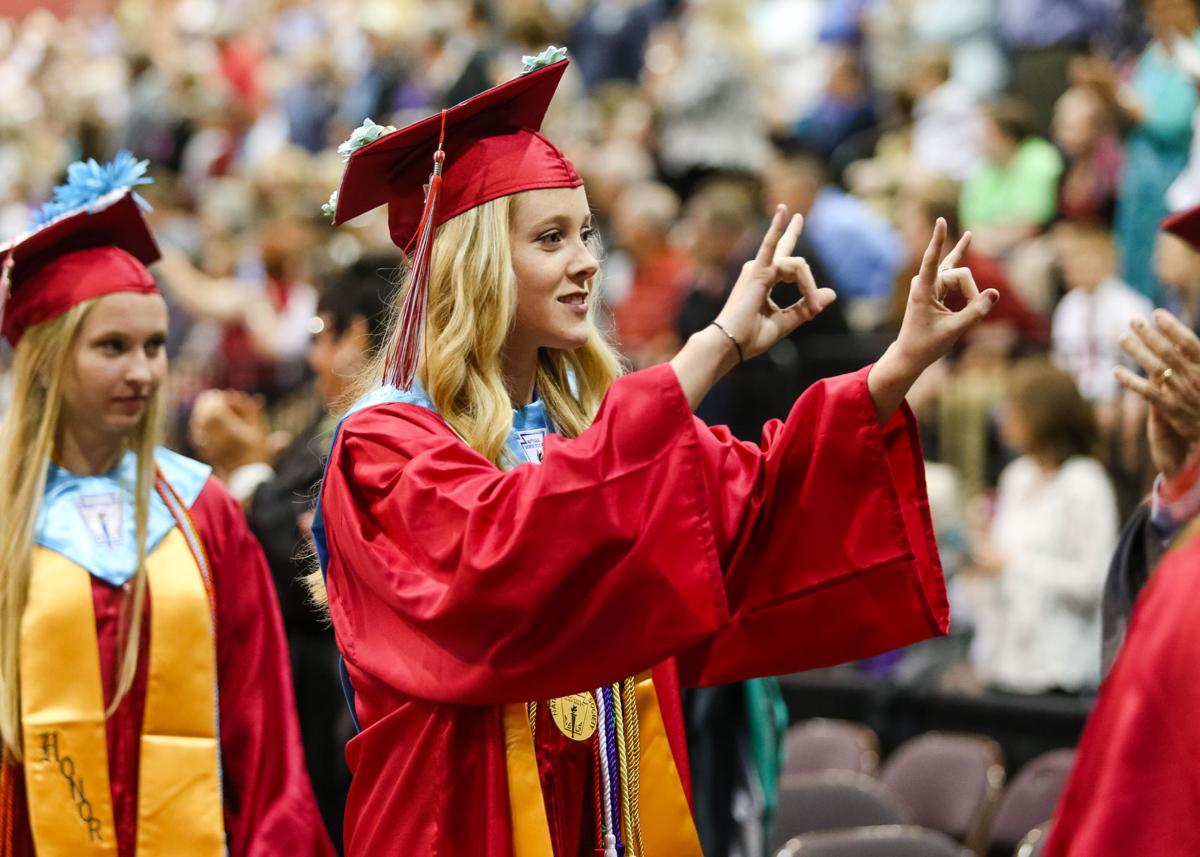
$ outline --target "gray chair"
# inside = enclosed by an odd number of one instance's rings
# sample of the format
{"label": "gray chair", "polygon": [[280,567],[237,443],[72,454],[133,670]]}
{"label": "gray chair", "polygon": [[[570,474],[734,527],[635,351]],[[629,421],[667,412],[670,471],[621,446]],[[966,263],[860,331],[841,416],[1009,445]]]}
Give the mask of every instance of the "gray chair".
{"label": "gray chair", "polygon": [[1050,828],[1050,823],[1048,822],[1031,830],[1022,840],[1014,853],[1014,857],[1038,857],[1042,854],[1049,836]]}
{"label": "gray chair", "polygon": [[1076,752],[1071,749],[1060,749],[1043,753],[1026,764],[1007,786],[991,824],[989,843],[989,853],[1008,856],[1029,832],[1052,817],[1060,795],[1068,777]]}
{"label": "gray chair", "polygon": [[793,774],[807,774],[830,770],[841,770],[873,775],[877,770],[879,758],[879,743],[876,734],[867,726],[843,720],[815,718],[796,723],[789,728],[786,737],[786,760],[783,771],[784,779]]}
{"label": "gray chair", "polygon": [[812,832],[877,825],[909,824],[912,819],[906,808],[872,776],[845,771],[828,771],[821,773],[792,776],[781,785],[769,848],[775,849],[791,838]]}
{"label": "gray chair", "polygon": [[909,808],[916,824],[942,832],[982,854],[989,820],[992,816],[1004,784],[1005,774],[999,745],[992,739],[977,735],[930,732],[911,739],[891,753],[880,773],[880,781]]}
{"label": "gray chair", "polygon": [[940,832],[912,826],[879,826],[840,831],[810,834],[794,838],[776,853],[776,857],[975,857],[971,851]]}

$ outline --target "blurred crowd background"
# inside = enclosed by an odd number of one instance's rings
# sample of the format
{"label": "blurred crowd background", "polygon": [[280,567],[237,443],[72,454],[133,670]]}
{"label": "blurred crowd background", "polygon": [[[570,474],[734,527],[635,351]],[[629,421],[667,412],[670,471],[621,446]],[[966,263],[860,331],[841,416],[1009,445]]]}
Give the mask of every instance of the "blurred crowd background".
{"label": "blurred crowd background", "polygon": [[[250,507],[257,485],[247,466],[275,468],[297,438],[326,439],[341,396],[377,331],[368,323],[398,261],[381,209],[335,231],[320,213],[344,166],[335,149],[364,118],[401,127],[516,74],[523,55],[566,44],[573,61],[544,127],[583,174],[604,241],[603,293],[613,334],[633,368],[659,363],[712,319],[778,201],[808,217],[799,252],[841,300],[768,354],[742,365],[705,400],[700,414],[750,440],[817,378],[867,365],[894,336],[912,278],[937,217],[974,236],[966,262],[980,284],[1003,295],[992,314],[909,397],[924,432],[932,507],[953,603],[952,637],[847,668],[868,680],[961,693],[1055,695],[1088,693],[1099,681],[1099,600],[1121,520],[1142,500],[1158,469],[1147,447],[1145,409],[1113,380],[1120,333],[1161,305],[1192,326],[1199,325],[1200,259],[1185,243],[1158,232],[1164,214],[1200,204],[1200,138],[1193,135],[1200,81],[1200,4],[1191,0],[539,0],[322,0],[122,0],[13,10],[0,26],[0,235],[14,236],[77,157],[109,158],[122,147],[149,161],[156,184],[144,190],[166,258],[156,268],[172,308],[170,445],[210,461]],[[308,618],[288,574],[280,572],[280,592],[296,652],[322,630]],[[304,530],[305,498],[282,507]],[[295,544],[279,547],[281,569]]]}

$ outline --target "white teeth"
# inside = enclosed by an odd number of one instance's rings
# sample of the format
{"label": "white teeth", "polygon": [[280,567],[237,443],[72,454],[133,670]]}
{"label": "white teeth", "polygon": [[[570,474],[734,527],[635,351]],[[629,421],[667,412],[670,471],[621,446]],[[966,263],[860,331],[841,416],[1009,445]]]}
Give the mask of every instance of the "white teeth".
{"label": "white teeth", "polygon": [[568,304],[577,305],[583,305],[586,300],[586,296],[577,294],[561,298],[560,301]]}

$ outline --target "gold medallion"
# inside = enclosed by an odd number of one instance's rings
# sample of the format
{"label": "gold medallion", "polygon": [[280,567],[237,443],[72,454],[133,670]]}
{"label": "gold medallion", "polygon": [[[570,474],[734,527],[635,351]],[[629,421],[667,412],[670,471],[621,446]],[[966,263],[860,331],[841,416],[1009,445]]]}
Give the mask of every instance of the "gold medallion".
{"label": "gold medallion", "polygon": [[574,741],[585,741],[591,738],[597,729],[599,711],[595,698],[591,692],[573,694],[550,700],[548,706],[552,719],[562,734]]}

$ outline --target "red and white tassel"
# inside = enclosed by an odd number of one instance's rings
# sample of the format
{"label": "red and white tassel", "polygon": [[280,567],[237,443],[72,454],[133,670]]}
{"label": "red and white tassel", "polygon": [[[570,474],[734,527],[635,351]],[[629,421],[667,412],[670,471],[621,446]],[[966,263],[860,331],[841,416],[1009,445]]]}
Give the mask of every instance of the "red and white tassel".
{"label": "red and white tassel", "polygon": [[[434,156],[434,164],[430,179],[423,213],[415,238],[415,248],[411,254],[410,273],[407,289],[397,320],[398,330],[393,340],[394,344],[385,364],[384,383],[406,391],[411,388],[419,364],[428,309],[428,283],[438,200],[442,182],[445,157],[440,137]],[[442,112],[443,126],[442,133],[444,138],[445,111]]]}

